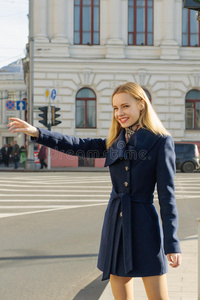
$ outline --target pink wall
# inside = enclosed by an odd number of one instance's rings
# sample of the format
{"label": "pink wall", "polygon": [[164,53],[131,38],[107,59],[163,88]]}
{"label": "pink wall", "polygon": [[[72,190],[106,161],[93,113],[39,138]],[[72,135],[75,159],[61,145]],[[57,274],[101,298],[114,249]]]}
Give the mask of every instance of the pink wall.
{"label": "pink wall", "polygon": [[[57,151],[53,149],[51,149],[51,166],[54,167],[78,167],[78,157],[65,154],[61,152]],[[95,159],[95,167],[104,167],[105,159],[103,158],[104,159],[100,158],[102,159]]]}
{"label": "pink wall", "polygon": [[104,167],[105,161],[105,159],[103,158],[99,158],[101,159],[95,159],[95,167]]}
{"label": "pink wall", "polygon": [[54,167],[78,167],[78,157],[74,156],[71,156],[55,150],[53,149],[51,149],[51,166]]}

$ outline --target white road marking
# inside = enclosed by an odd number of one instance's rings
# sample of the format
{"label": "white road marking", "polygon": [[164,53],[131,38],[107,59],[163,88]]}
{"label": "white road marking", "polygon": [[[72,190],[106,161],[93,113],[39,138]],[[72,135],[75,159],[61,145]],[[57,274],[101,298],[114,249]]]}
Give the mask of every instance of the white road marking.
{"label": "white road marking", "polygon": [[[19,185],[18,189],[14,188],[10,189],[12,188],[0,188],[0,191],[7,191],[11,192],[22,191],[21,187]],[[71,187],[67,187],[64,189],[59,189],[59,192],[74,191],[74,188],[70,186]],[[102,187],[94,187],[96,188],[90,187],[86,187],[85,185],[85,189],[92,190],[96,191],[97,189],[103,192],[102,189]],[[23,188],[23,191],[37,192],[37,190],[35,189]],[[55,192],[55,189],[45,188],[47,189],[42,189],[41,192],[43,192],[50,191]],[[111,187],[104,187],[104,190],[107,189],[109,190],[105,192],[111,191]],[[82,192],[83,188],[81,188],[80,187],[80,192]],[[76,191],[78,191],[79,189],[78,187],[76,187]]]}
{"label": "white road marking", "polygon": [[[93,189],[97,188],[95,187],[104,189],[106,188],[110,188],[113,186],[109,185],[101,186],[95,185],[97,186],[91,185],[93,186],[79,185],[71,185],[71,183],[69,187],[78,188],[89,189]],[[11,187],[32,187],[37,185],[30,184],[32,185],[25,184],[27,185],[21,184],[1,184],[0,182],[0,189],[1,191],[1,186],[4,187],[6,186]],[[63,186],[67,188],[68,188],[68,187],[65,183],[65,185],[54,184],[48,183],[50,184],[45,184],[48,186],[45,188],[51,187],[55,187],[58,191],[59,187],[63,188]],[[41,184],[41,187],[38,183],[38,186],[36,187],[44,189],[45,187],[45,185]],[[35,189],[36,191],[36,188]]]}
{"label": "white road marking", "polygon": [[61,200],[57,199],[53,200],[42,199],[38,200],[40,199],[30,199],[26,200],[16,199],[0,199],[0,203],[3,202],[29,202],[27,203],[32,202],[74,202],[72,203],[77,202],[108,202],[109,197],[108,196],[107,200],[98,199],[97,201],[97,199],[93,200],[85,200],[79,199],[81,200],[76,199],[70,200]]}
{"label": "white road marking", "polygon": [[[66,198],[70,197],[74,198],[72,197],[80,197],[78,196],[85,197],[104,197],[108,195],[100,195],[92,193],[93,194],[60,194],[56,193],[56,194],[51,193],[53,194],[48,194],[42,195],[38,192],[39,193],[23,194],[15,194],[12,196],[23,197],[24,197],[41,196],[39,197],[43,196],[48,197],[66,197]],[[4,194],[0,193],[0,197],[7,196],[12,197],[11,193],[10,192],[8,196],[8,194]]]}
{"label": "white road marking", "polygon": [[12,217],[17,216],[28,215],[32,214],[48,212],[62,210],[77,208],[93,207],[95,206],[104,205],[106,204],[93,204],[89,205],[79,205],[63,207],[59,207],[51,209],[35,211],[19,213],[0,213],[0,218]]}
{"label": "white road marking", "polygon": [[[18,205],[20,206],[0,206],[0,209],[20,209],[18,208],[23,209],[21,208],[25,209],[42,208],[66,208],[70,207],[73,208],[74,206],[73,204],[73,206],[71,205],[72,206],[68,205],[44,205],[46,206],[42,205],[40,205],[36,206],[38,205],[30,206],[24,206]],[[76,208],[78,206],[76,205],[75,205]],[[83,206],[82,204],[81,206]]]}
{"label": "white road marking", "polygon": [[[63,182],[68,184],[75,183],[77,184],[82,183],[108,183],[108,180],[95,180],[81,181],[83,180],[79,181],[78,180],[74,181],[70,180],[71,181],[66,181],[64,180]],[[39,180],[38,180],[37,184],[39,184],[43,185],[44,183],[49,184],[50,184],[50,181],[48,181],[46,182],[41,179]],[[33,185],[33,180],[29,181],[28,182],[25,178],[24,180],[22,179],[18,182],[22,182],[23,181],[27,183],[28,185],[28,183],[32,183]],[[10,185],[11,179],[8,181],[6,181],[4,182],[1,178],[1,182],[3,183],[8,182]],[[34,180],[34,184],[36,183]],[[16,181],[16,179],[13,180]],[[55,180],[52,181],[55,182]],[[60,182],[59,179],[58,182]]]}

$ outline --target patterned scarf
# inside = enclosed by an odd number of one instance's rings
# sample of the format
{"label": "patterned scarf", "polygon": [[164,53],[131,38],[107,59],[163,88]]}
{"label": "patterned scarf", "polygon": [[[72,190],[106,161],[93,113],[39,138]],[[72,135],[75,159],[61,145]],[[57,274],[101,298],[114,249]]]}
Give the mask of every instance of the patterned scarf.
{"label": "patterned scarf", "polygon": [[126,132],[125,133],[125,138],[127,144],[132,134],[133,135],[139,128],[139,123],[135,124],[130,126],[131,127],[125,128]]}

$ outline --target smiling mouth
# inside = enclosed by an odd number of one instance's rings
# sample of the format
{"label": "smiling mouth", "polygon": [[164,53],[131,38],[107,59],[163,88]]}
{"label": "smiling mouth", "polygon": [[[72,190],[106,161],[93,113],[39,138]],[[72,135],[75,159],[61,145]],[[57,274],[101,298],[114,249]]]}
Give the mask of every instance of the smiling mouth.
{"label": "smiling mouth", "polygon": [[118,120],[122,123],[125,123],[129,118],[123,118],[121,119]]}

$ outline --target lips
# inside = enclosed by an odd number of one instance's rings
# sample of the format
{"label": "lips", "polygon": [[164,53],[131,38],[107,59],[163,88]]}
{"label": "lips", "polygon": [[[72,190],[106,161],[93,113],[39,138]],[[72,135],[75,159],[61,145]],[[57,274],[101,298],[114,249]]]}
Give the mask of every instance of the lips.
{"label": "lips", "polygon": [[122,123],[124,123],[130,118],[126,117],[128,118],[122,118],[118,120]]}

